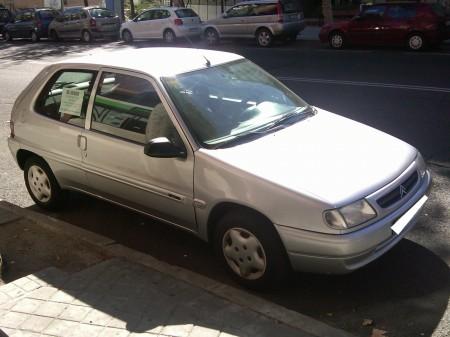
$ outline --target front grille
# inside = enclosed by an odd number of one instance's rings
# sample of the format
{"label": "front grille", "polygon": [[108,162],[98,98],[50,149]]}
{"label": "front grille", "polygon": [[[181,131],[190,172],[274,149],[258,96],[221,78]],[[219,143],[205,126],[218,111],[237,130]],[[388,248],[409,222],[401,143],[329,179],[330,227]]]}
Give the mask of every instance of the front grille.
{"label": "front grille", "polygon": [[399,185],[393,190],[377,200],[378,205],[383,208],[387,208],[409,195],[410,192],[416,184],[418,180],[418,175],[417,171],[413,172],[404,182]]}

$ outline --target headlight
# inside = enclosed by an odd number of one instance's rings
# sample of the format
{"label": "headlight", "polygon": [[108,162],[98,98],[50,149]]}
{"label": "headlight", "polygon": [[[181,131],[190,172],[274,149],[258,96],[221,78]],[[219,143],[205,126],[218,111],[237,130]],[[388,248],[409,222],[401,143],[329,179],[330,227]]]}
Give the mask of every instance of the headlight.
{"label": "headlight", "polygon": [[327,224],[336,229],[347,229],[356,226],[376,217],[376,212],[365,199],[363,199],[349,205],[333,210],[329,210],[324,213],[324,217]]}

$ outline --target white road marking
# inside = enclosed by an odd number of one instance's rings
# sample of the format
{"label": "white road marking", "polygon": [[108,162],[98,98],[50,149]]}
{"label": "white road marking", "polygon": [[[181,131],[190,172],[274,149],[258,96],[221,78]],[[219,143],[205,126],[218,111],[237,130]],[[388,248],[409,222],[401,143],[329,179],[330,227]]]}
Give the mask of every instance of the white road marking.
{"label": "white road marking", "polygon": [[280,76],[276,76],[279,80],[286,81],[298,82],[315,83],[327,84],[338,85],[348,85],[352,86],[373,87],[397,89],[411,90],[424,91],[437,92],[450,93],[450,88],[436,87],[430,86],[408,85],[392,83],[386,83],[368,82],[356,81],[334,80],[313,78],[293,77]]}

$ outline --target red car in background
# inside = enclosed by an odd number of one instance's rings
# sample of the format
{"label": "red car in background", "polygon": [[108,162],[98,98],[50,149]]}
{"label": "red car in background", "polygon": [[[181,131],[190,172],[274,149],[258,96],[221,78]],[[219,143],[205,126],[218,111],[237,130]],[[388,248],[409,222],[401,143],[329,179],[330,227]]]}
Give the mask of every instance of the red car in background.
{"label": "red car in background", "polygon": [[412,2],[390,3],[363,6],[360,13],[350,20],[337,22],[324,25],[321,29],[319,37],[322,42],[328,42],[333,49],[341,49],[348,45],[375,45],[379,46],[400,45],[405,45],[410,49],[416,51],[421,50],[429,46],[439,45],[444,40],[450,38],[450,17],[446,16],[444,8],[438,4],[433,4]]}

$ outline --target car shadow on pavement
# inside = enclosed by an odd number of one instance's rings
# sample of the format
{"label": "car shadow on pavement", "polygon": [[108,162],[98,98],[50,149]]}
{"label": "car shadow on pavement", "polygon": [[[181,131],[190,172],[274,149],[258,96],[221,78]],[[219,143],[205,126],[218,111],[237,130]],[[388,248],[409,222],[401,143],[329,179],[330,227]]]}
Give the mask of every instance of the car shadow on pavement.
{"label": "car shadow on pavement", "polygon": [[[374,328],[389,332],[388,336],[404,337],[417,336],[430,336],[439,323],[446,310],[450,295],[450,270],[446,263],[429,250],[412,241],[404,239],[394,248],[378,260],[359,270],[350,274],[333,276],[296,273],[288,284],[271,291],[254,294],[290,309],[323,321],[328,324],[351,332],[359,336],[368,336]],[[60,213],[51,215],[70,223],[111,238],[116,242],[145,253],[171,264],[194,271],[221,282],[236,286],[214,258],[208,245],[191,235],[122,208],[76,193],[71,193],[69,207]]]}

